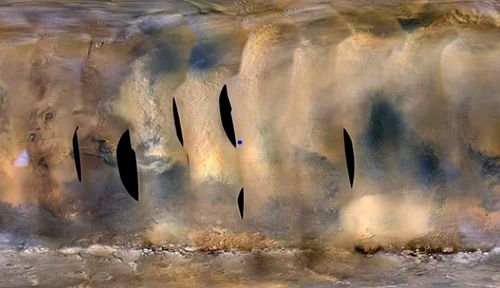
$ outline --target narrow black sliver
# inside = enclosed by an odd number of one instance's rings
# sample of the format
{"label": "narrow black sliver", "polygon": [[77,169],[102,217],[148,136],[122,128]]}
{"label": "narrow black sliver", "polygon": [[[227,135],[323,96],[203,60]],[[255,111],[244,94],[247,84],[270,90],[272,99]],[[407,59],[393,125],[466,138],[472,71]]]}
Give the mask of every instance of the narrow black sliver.
{"label": "narrow black sliver", "polygon": [[76,169],[77,175],[79,182],[82,182],[81,175],[81,165],[80,158],[79,145],[77,132],[79,128],[78,126],[77,126],[74,132],[73,139],[72,138],[74,160]]}
{"label": "narrow black sliver", "polygon": [[180,119],[176,103],[175,98],[173,98],[173,114],[175,125],[177,137],[181,145],[183,146],[183,139],[182,130],[181,126]]}

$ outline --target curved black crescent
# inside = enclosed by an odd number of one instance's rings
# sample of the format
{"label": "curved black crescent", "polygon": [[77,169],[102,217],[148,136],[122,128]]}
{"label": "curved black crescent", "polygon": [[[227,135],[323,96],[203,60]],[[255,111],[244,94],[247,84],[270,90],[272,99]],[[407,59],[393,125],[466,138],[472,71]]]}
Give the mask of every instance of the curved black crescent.
{"label": "curved black crescent", "polygon": [[352,141],[350,136],[345,128],[343,130],[344,141],[345,155],[348,173],[350,182],[351,188],[353,187],[355,170],[354,150]]}
{"label": "curved black crescent", "polygon": [[220,94],[219,101],[220,114],[223,127],[226,134],[228,138],[234,147],[236,147],[236,140],[234,127],[231,114],[232,108],[229,99],[226,85],[224,85],[222,89]]}
{"label": "curved black crescent", "polygon": [[137,201],[139,201],[139,195],[138,178],[137,165],[135,153],[131,146],[130,134],[128,128],[122,135],[118,143],[116,152],[117,162],[119,173],[122,183],[127,191],[129,195]]}

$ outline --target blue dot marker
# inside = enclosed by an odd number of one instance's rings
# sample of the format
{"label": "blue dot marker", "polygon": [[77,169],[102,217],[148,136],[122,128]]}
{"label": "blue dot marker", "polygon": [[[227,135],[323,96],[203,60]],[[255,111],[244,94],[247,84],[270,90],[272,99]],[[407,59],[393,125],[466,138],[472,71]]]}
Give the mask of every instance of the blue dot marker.
{"label": "blue dot marker", "polygon": [[243,143],[243,142],[240,138],[237,142],[238,145],[242,145]]}

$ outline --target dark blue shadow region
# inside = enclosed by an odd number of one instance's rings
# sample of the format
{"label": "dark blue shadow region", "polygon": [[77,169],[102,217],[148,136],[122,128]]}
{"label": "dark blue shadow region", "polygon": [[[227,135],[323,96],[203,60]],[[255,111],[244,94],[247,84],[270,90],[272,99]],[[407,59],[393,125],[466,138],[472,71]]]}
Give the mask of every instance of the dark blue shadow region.
{"label": "dark blue shadow region", "polygon": [[161,41],[154,44],[151,60],[149,64],[150,71],[152,79],[155,80],[159,76],[163,74],[175,72],[179,70],[182,66],[183,58],[185,62],[185,57],[181,50],[181,48],[176,46],[173,44]]}
{"label": "dark blue shadow region", "polygon": [[469,157],[470,157],[480,165],[480,173],[481,177],[485,178],[493,176],[498,179],[500,174],[500,156],[494,156],[488,155],[482,152],[471,147],[469,147],[468,150]]}
{"label": "dark blue shadow region", "polygon": [[202,70],[207,70],[214,67],[218,62],[218,52],[216,48],[213,44],[207,43],[200,43],[195,45],[191,51],[191,54],[189,60],[189,66],[195,69]]}
{"label": "dark blue shadow region", "polygon": [[372,106],[366,134],[368,147],[371,151],[375,153],[379,152],[382,148],[393,148],[398,147],[405,131],[405,127],[403,119],[399,112],[394,109],[391,104],[385,101],[379,101]]}
{"label": "dark blue shadow region", "polygon": [[432,147],[428,144],[423,144],[418,146],[414,151],[416,159],[417,178],[419,182],[427,186],[437,184],[444,181],[445,175],[444,171],[441,168],[441,162],[438,156]]}
{"label": "dark blue shadow region", "polygon": [[397,20],[402,28],[406,31],[411,32],[412,32],[420,27],[424,26],[428,23],[421,18],[416,17],[414,18],[397,18]]}

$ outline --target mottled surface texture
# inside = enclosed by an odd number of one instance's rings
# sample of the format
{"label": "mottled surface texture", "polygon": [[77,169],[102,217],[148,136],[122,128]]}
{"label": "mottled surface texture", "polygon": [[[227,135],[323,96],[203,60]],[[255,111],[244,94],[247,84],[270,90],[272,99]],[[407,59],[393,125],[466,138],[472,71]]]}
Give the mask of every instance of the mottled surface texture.
{"label": "mottled surface texture", "polygon": [[[323,0],[105,1],[5,1],[0,6],[0,251],[2,287],[25,287],[32,284],[59,287],[107,286],[101,282],[111,274],[117,286],[164,287],[144,280],[151,276],[162,284],[188,273],[209,273],[219,264],[223,272],[207,276],[206,282],[197,276],[179,286],[335,287],[372,285],[363,280],[380,268],[387,282],[376,280],[373,286],[398,285],[418,286],[416,278],[392,283],[392,270],[403,262],[434,271],[452,271],[454,254],[418,265],[397,253],[406,249],[430,252],[491,251],[500,245],[500,4],[496,1],[329,1]],[[135,257],[130,267],[111,264],[95,275],[81,267],[91,258],[59,255],[58,249],[89,249],[93,244],[133,253],[144,247],[193,247],[195,256],[182,258],[168,254]],[[117,141],[128,128],[137,160],[140,194],[138,203],[126,193],[118,173],[116,154]],[[16,265],[37,261],[37,268],[24,270],[27,276],[74,264],[74,270],[86,273],[52,281],[36,278],[15,279]],[[499,287],[498,254],[492,254],[473,265],[479,286]],[[219,110],[219,93],[226,84],[236,139],[243,141],[234,148],[225,133]],[[343,129],[349,131],[355,155],[355,179],[351,189],[345,159]],[[75,169],[72,137],[77,125],[83,183],[79,183]],[[182,126],[183,147],[177,138],[172,105],[174,96]],[[244,219],[240,217],[236,198],[244,186]],[[436,287],[466,283],[453,276],[449,283],[427,283]],[[229,256],[202,253],[221,251],[236,251]],[[386,251],[369,258],[355,254]],[[349,254],[329,255],[331,249]],[[25,253],[33,247],[43,247],[30,254]]]}

